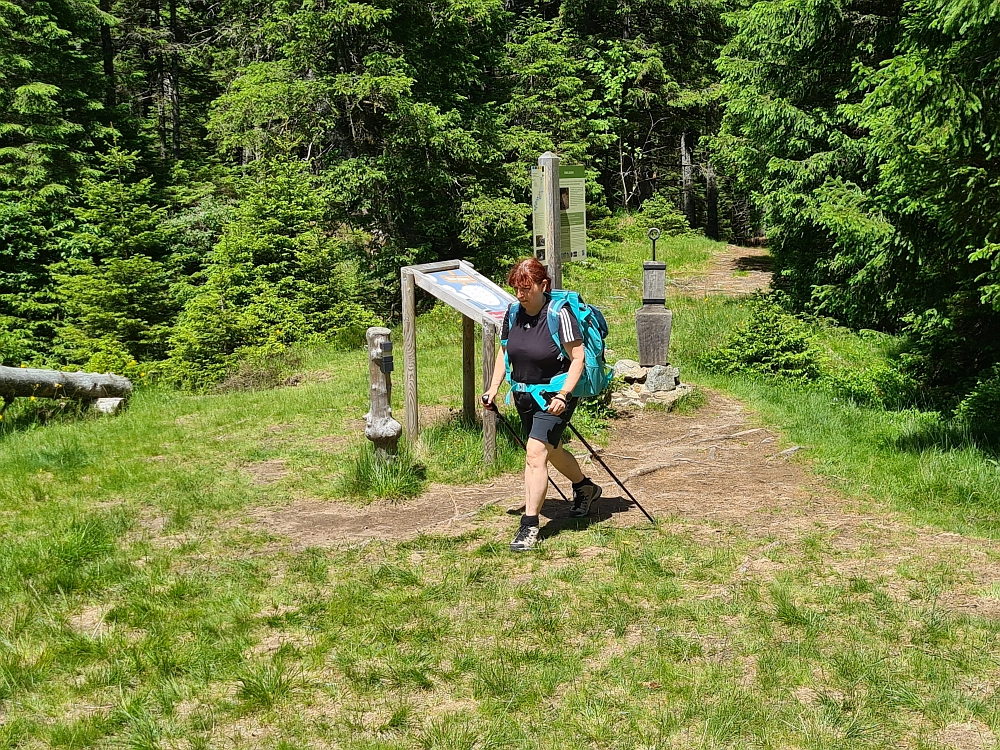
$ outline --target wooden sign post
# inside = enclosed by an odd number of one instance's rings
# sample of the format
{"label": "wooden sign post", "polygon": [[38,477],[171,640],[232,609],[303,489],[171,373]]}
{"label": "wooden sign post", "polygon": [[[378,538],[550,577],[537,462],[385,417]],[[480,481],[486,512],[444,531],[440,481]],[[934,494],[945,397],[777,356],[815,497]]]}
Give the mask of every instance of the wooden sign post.
{"label": "wooden sign post", "polygon": [[[479,406],[475,377],[475,324],[482,326],[481,352],[483,392],[489,387],[497,350],[497,334],[510,303],[517,301],[511,294],[477,272],[469,262],[458,260],[404,267],[401,271],[402,289],[405,427],[408,439],[415,443],[419,436],[419,421],[415,300],[415,288],[420,287],[463,314],[462,330],[463,352],[462,359],[463,419],[474,421]],[[492,411],[482,410],[485,462],[491,463],[495,460],[496,416]]]}
{"label": "wooden sign post", "polygon": [[562,289],[561,271],[562,267],[562,255],[561,251],[562,241],[560,203],[559,169],[561,158],[548,150],[538,158],[538,165],[542,168],[543,178],[543,200],[545,204],[545,237],[544,242],[546,262],[553,289]]}

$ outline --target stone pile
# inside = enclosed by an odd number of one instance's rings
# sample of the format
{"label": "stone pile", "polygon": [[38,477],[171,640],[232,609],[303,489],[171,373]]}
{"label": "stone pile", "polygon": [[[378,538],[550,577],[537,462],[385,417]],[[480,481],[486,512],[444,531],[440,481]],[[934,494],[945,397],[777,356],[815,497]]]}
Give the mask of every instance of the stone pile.
{"label": "stone pile", "polygon": [[616,407],[634,406],[641,408],[651,401],[668,407],[683,396],[691,392],[692,387],[680,382],[678,368],[667,365],[659,365],[647,368],[632,360],[620,359],[614,363],[614,376],[625,381],[624,387],[612,394],[612,405]]}

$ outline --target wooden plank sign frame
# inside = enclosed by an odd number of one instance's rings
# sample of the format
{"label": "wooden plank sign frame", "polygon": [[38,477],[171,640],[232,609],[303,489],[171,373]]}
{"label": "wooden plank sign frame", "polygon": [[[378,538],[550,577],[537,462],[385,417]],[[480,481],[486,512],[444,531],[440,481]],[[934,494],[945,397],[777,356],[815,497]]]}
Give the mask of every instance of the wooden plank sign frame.
{"label": "wooden plank sign frame", "polygon": [[[417,380],[415,313],[415,288],[419,287],[463,314],[463,417],[470,420],[475,416],[477,405],[475,382],[475,342],[474,327],[477,322],[482,326],[481,358],[482,364],[482,391],[489,387],[496,355],[497,336],[508,306],[517,299],[507,291],[476,271],[473,265],[462,259],[403,267],[401,271],[402,290],[405,428],[409,441],[415,442],[419,435],[418,378]],[[489,464],[494,463],[496,446],[496,417],[493,412],[483,410],[484,461]]]}

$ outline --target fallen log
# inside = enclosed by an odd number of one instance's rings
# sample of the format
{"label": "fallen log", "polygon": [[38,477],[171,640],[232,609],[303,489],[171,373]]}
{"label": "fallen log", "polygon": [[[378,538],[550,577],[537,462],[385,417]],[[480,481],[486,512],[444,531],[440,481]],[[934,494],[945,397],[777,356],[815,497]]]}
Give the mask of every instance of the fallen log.
{"label": "fallen log", "polygon": [[119,375],[77,372],[73,373],[46,369],[16,368],[0,366],[0,398],[9,401],[16,397],[57,398],[70,398],[88,401],[111,397],[128,398],[134,389],[130,380]]}

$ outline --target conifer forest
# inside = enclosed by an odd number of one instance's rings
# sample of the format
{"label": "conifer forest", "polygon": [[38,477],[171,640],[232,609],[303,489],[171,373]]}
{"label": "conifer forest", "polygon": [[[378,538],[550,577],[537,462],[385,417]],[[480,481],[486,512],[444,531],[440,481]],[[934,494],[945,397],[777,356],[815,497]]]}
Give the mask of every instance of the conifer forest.
{"label": "conifer forest", "polygon": [[672,231],[697,231],[738,244],[766,240],[775,261],[775,298],[790,311],[900,335],[899,367],[942,403],[972,409],[1000,403],[1000,0],[198,0],[0,0],[0,363],[155,375],[165,383],[198,390],[218,381],[239,361],[266,358],[294,344],[321,341],[357,346],[367,326],[399,319],[399,266],[464,257],[493,277],[530,249],[530,167],[546,149],[587,168],[588,220],[597,242],[622,213],[644,212]]}

